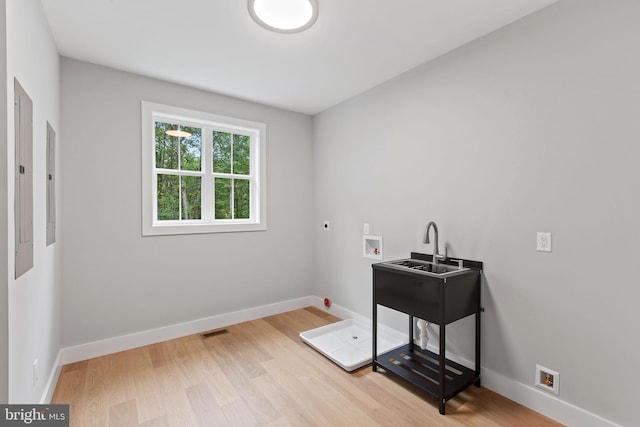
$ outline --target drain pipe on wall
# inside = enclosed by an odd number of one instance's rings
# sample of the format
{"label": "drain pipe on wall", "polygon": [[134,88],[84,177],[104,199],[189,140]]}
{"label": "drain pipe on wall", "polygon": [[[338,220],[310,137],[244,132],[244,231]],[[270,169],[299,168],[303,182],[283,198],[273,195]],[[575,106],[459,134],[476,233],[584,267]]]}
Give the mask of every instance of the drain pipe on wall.
{"label": "drain pipe on wall", "polygon": [[416,331],[418,336],[414,338],[416,338],[418,342],[417,343],[421,349],[426,350],[429,338],[428,331],[429,322],[422,319],[416,319]]}

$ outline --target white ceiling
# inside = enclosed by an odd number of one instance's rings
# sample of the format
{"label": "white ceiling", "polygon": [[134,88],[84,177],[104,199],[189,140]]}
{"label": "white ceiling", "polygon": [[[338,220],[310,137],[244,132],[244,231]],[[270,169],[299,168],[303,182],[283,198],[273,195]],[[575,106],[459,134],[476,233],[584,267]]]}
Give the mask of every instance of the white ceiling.
{"label": "white ceiling", "polygon": [[246,0],[42,0],[60,55],[308,114],[315,114],[421,64],[549,5],[557,0],[319,0],[320,12],[318,20],[312,28],[302,33],[284,34],[270,32],[259,26],[249,16]]}

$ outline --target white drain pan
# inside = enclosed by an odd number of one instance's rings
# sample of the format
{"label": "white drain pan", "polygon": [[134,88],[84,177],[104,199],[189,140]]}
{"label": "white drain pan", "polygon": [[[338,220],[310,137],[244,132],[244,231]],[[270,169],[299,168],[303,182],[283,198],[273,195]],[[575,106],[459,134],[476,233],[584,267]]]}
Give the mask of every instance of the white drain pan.
{"label": "white drain pan", "polygon": [[[301,340],[347,371],[352,371],[370,363],[372,352],[372,324],[363,322],[353,319],[348,319],[300,333]],[[378,328],[377,347],[378,355],[404,345],[407,341],[401,334],[387,331],[383,332]]]}

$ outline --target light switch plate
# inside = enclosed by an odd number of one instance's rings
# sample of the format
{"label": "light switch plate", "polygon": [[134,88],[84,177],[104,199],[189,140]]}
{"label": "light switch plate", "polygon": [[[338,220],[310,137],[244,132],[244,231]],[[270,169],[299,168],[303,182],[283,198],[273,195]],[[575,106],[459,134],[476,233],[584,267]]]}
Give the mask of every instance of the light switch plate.
{"label": "light switch plate", "polygon": [[552,234],[545,232],[537,232],[537,251],[544,252],[552,252]]}

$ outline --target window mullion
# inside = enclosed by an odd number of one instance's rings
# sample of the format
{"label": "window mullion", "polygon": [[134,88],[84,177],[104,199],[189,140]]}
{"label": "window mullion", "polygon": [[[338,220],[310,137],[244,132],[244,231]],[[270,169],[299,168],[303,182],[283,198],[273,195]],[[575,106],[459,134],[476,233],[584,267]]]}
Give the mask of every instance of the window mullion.
{"label": "window mullion", "polygon": [[162,174],[174,175],[187,176],[201,176],[203,172],[197,171],[182,170],[172,169],[155,169],[155,173]]}
{"label": "window mullion", "polygon": [[183,207],[182,192],[182,184],[183,180],[182,179],[182,175],[178,174],[178,189],[179,215],[179,219],[182,220],[183,218],[182,205]]}
{"label": "window mullion", "polygon": [[214,182],[212,162],[213,162],[213,129],[208,127],[203,127],[202,130],[203,135],[202,154],[202,170],[203,174],[202,181],[202,219],[207,222],[210,222],[214,220]]}
{"label": "window mullion", "polygon": [[[179,137],[176,137],[177,147],[178,164],[177,167],[178,170],[182,170],[181,153],[181,137],[177,136]],[[178,132],[180,132],[180,126],[178,126]]]}
{"label": "window mullion", "polygon": [[235,203],[234,204],[235,196],[235,180],[231,178],[230,183],[230,198],[229,202],[230,206],[231,218],[233,220],[235,220],[235,211],[234,207]]}
{"label": "window mullion", "polygon": [[248,180],[252,179],[252,174],[245,175],[243,174],[239,174],[219,173],[213,173],[212,175],[215,177],[219,178],[234,179],[243,179]]}
{"label": "window mullion", "polygon": [[[156,221],[158,218],[158,189],[157,191],[158,173],[155,169],[153,175],[152,173],[151,188],[152,192],[150,196],[151,196],[152,206],[151,204],[152,216],[153,220]],[[154,160],[155,162],[155,157]]]}
{"label": "window mullion", "polygon": [[258,211],[259,213],[258,199],[257,195],[259,194],[258,182],[257,178],[259,175],[259,171],[255,171],[258,164],[257,159],[257,154],[256,145],[258,142],[253,134],[250,138],[250,168],[249,172],[250,176],[250,220],[256,220]]}
{"label": "window mullion", "polygon": [[251,166],[249,172],[251,175],[251,182],[250,186],[252,191],[250,200],[251,204],[251,210],[250,215],[251,219],[255,221],[258,220],[259,214],[259,205],[265,201],[260,200],[260,186],[265,184],[259,181],[260,175],[260,171],[257,169],[261,162],[258,162],[258,158],[260,151],[257,149],[256,144],[261,144],[261,141],[258,140],[254,134],[251,138],[251,144],[249,147],[249,155],[252,157],[248,160]]}
{"label": "window mullion", "polygon": [[[232,220],[236,219],[235,218],[235,193],[234,195],[235,187],[235,180],[231,177],[230,185],[230,200],[229,200],[231,216]],[[230,143],[230,168],[231,176],[235,173],[233,165],[234,165],[234,148],[235,134],[232,133]]]}
{"label": "window mullion", "polygon": [[[182,192],[182,175],[178,173],[178,191],[179,213],[179,219],[182,220],[183,218],[182,205],[183,207]],[[180,137],[176,137],[177,151],[177,167],[179,173],[182,170],[181,161],[181,148]],[[178,132],[180,132],[180,126],[178,126]]]}

